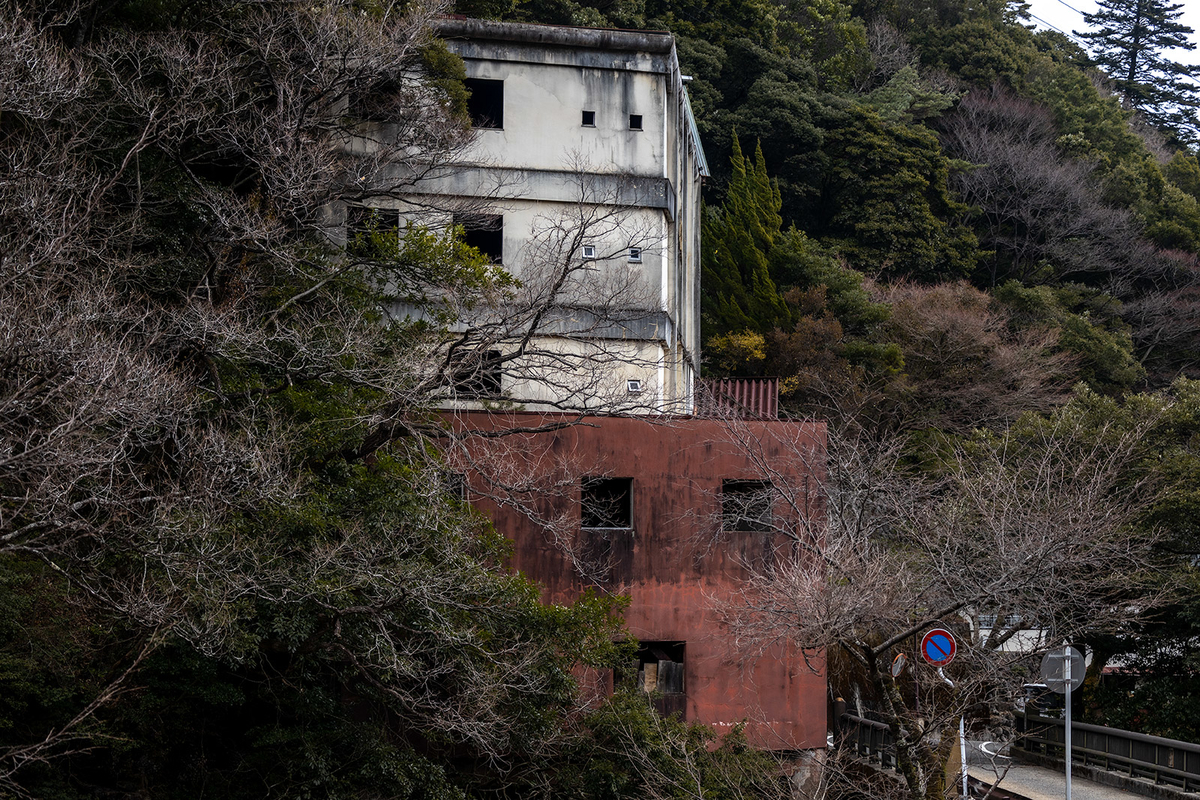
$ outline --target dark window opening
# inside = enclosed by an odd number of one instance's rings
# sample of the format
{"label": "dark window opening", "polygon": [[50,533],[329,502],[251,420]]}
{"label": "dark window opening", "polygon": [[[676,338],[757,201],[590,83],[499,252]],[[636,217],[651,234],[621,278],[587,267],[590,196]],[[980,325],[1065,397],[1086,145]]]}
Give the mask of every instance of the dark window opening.
{"label": "dark window opening", "polygon": [[582,484],[581,497],[581,526],[585,528],[610,528],[627,529],[632,528],[632,478],[585,478]]}
{"label": "dark window opening", "polygon": [[642,262],[642,248],[638,247],[629,247],[628,260],[631,262]]}
{"label": "dark window opening", "polygon": [[462,227],[464,231],[463,242],[468,245],[477,249],[491,260],[495,264],[503,263],[503,215],[468,214],[454,216],[454,225]]}
{"label": "dark window opening", "polygon": [[673,641],[642,641],[637,651],[638,668],[637,687],[644,693],[658,692],[664,695],[681,695],[685,693],[685,642]]}
{"label": "dark window opening", "polygon": [[464,85],[470,93],[467,103],[467,109],[473,127],[498,129],[503,128],[503,116],[504,96],[502,80],[475,79],[464,79]]}
{"label": "dark window opening", "polygon": [[583,110],[582,113],[582,125],[586,127],[595,127],[595,123],[596,111]]}
{"label": "dark window opening", "polygon": [[629,117],[629,126],[631,130],[643,130],[643,116],[639,114],[631,114]]}
{"label": "dark window opening", "polygon": [[468,486],[466,477],[463,473],[451,472],[444,472],[441,476],[441,486],[444,493],[458,501],[465,503],[468,499]]}
{"label": "dark window opening", "polygon": [[722,528],[727,531],[748,531],[755,532],[772,530],[772,507],[773,495],[770,483],[766,481],[740,480],[725,480],[722,484]]}
{"label": "dark window opening", "polygon": [[494,350],[472,351],[464,353],[455,358],[451,376],[453,387],[457,395],[462,398],[497,398],[501,396],[501,384],[503,360],[501,352]]}

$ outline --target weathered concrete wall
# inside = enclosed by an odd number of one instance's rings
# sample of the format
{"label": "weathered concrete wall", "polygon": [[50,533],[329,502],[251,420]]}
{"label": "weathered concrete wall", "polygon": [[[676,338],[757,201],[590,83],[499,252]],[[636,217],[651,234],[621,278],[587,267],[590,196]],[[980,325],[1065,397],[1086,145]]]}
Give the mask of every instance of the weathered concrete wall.
{"label": "weathered concrete wall", "polygon": [[[740,440],[748,435],[761,456],[769,459],[777,479],[795,487],[819,484],[813,465],[823,463],[824,426],[777,422],[740,423],[737,435],[722,422],[687,418],[655,421],[626,418],[587,418],[586,423],[552,433],[528,435],[500,445],[481,443],[477,458],[502,472],[550,481],[579,480],[579,475],[633,478],[631,529],[580,529],[579,490],[549,501],[540,513],[568,521],[552,535],[513,507],[501,507],[480,497],[472,499],[516,545],[511,566],[543,584],[548,600],[569,602],[592,584],[632,598],[626,619],[630,632],[643,641],[685,641],[686,716],[724,732],[745,719],[749,737],[759,745],[786,750],[824,747],[826,732],[825,675],[812,670],[797,653],[779,648],[760,656],[740,651],[721,617],[721,606],[743,593],[750,570],[790,551],[790,539],[782,533],[720,532],[721,481],[763,478]],[[563,547],[564,532],[575,536],[569,546],[606,557],[607,568],[593,581],[583,580]],[[506,428],[558,419],[531,415],[507,417],[469,414],[460,423],[473,428]],[[805,514],[821,513],[815,495]],[[786,511],[780,508],[778,522],[787,526]],[[484,483],[476,476],[477,491]]]}
{"label": "weathered concrete wall", "polygon": [[[503,259],[505,267],[523,280],[537,264],[548,261],[536,249],[546,241],[538,235],[553,224],[569,234],[574,209],[601,209],[602,222],[577,214],[575,230],[591,225],[585,243],[597,247],[597,269],[619,282],[630,275],[639,279],[630,299],[614,305],[658,310],[666,314],[669,338],[654,340],[665,374],[656,382],[663,398],[659,412],[691,407],[693,381],[699,360],[700,186],[708,170],[694,126],[671,35],[658,32],[629,32],[465,20],[444,20],[437,25],[449,48],[463,57],[468,78],[503,81],[503,127],[477,127],[475,142],[455,162],[413,181],[412,199],[426,213],[438,197],[486,201],[490,213],[504,214]],[[584,292],[570,298],[575,307],[602,306]],[[641,249],[641,261],[625,258],[631,246]],[[567,382],[562,375],[552,375],[545,386]],[[621,384],[629,370],[616,369]],[[640,126],[631,125],[631,114],[640,116]],[[594,115],[585,126],[583,111]]]}
{"label": "weathered concrete wall", "polygon": [[[478,129],[475,145],[463,155],[466,160],[523,169],[561,170],[582,163],[590,172],[666,177],[665,129],[666,87],[662,76],[651,73],[563,66],[543,63],[527,63],[507,60],[504,48],[490,49],[488,60],[471,58],[466,61],[468,77],[504,81],[504,129]],[[582,111],[595,111],[595,127],[582,126]],[[642,130],[630,130],[629,115],[641,115]]]}

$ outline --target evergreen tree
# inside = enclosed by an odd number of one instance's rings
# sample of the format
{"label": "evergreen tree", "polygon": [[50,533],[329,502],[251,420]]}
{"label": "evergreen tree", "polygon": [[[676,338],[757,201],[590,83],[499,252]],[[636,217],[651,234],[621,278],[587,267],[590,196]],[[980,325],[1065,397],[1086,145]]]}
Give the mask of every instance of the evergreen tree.
{"label": "evergreen tree", "polygon": [[1179,22],[1183,7],[1182,3],[1171,4],[1166,0],[1099,0],[1097,13],[1084,15],[1085,21],[1096,30],[1076,34],[1092,43],[1094,59],[1106,69],[1129,104],[1143,113],[1155,125],[1173,129],[1185,140],[1195,140],[1200,123],[1195,112],[1200,106],[1200,96],[1189,78],[1200,78],[1200,67],[1183,64],[1168,58],[1165,51],[1172,49],[1194,50],[1196,45],[1188,39],[1193,29]]}
{"label": "evergreen tree", "polygon": [[768,178],[761,146],[756,146],[753,166],[747,163],[735,134],[733,138],[732,175],[726,200],[722,208],[707,208],[703,224],[704,248],[702,255],[702,312],[710,334],[746,330],[769,331],[786,321],[789,315],[787,307],[769,273],[768,254],[782,226],[779,189]]}

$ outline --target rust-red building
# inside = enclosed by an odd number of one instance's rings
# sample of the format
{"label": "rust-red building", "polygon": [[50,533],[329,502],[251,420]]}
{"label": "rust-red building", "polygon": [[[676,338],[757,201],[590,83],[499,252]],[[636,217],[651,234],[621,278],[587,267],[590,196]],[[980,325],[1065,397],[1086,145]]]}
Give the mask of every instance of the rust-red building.
{"label": "rust-red building", "polygon": [[[824,454],[823,424],[689,418],[589,417],[565,427],[482,440],[472,451],[472,499],[514,543],[513,567],[544,586],[547,601],[570,602],[590,586],[630,597],[626,626],[639,641],[640,686],[654,690],[659,708],[712,726],[719,734],[745,720],[750,741],[773,750],[824,748],[826,736],[825,676],[818,663],[778,645],[764,652],[739,644],[737,629],[725,619],[746,597],[749,577],[792,555],[798,539],[813,533],[820,510],[817,500]],[[550,414],[463,414],[460,423],[472,429],[540,429],[577,419]]]}

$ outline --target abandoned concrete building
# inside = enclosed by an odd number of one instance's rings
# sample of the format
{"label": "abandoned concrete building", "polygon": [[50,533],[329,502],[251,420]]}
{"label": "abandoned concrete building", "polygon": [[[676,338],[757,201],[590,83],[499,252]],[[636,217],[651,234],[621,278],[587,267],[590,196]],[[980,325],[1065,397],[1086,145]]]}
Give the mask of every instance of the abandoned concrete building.
{"label": "abandoned concrete building", "polygon": [[708,172],[670,35],[451,19],[440,22],[437,32],[465,63],[474,142],[449,168],[423,177],[413,188],[409,202],[423,210],[441,203],[454,223],[464,226],[467,240],[521,280],[527,297],[540,290],[555,308],[518,358],[503,334],[481,343],[503,367],[481,383],[528,408],[656,413],[692,410],[699,340],[700,186]]}
{"label": "abandoned concrete building", "polygon": [[[768,382],[699,392],[700,188],[708,170],[670,34],[445,19],[437,32],[465,62],[475,142],[454,165],[417,182],[407,202],[414,208],[441,207],[473,244],[529,287],[551,283],[533,339],[510,340],[502,326],[478,347],[487,357],[443,407],[458,430],[509,432],[506,436],[480,437],[452,460],[449,468],[464,475],[468,499],[514,543],[511,566],[542,584],[548,601],[569,602],[590,588],[630,596],[626,625],[640,643],[637,684],[661,710],[710,725],[720,734],[745,721],[751,742],[784,751],[824,749],[826,737],[826,688],[821,661],[778,646],[764,653],[742,652],[723,618],[722,604],[744,592],[750,575],[790,552],[800,531],[809,530],[822,513],[815,489],[823,477],[824,428],[775,420],[775,386]],[[460,333],[484,329],[482,320],[461,320]],[[612,691],[612,676],[598,677],[599,690]]]}

